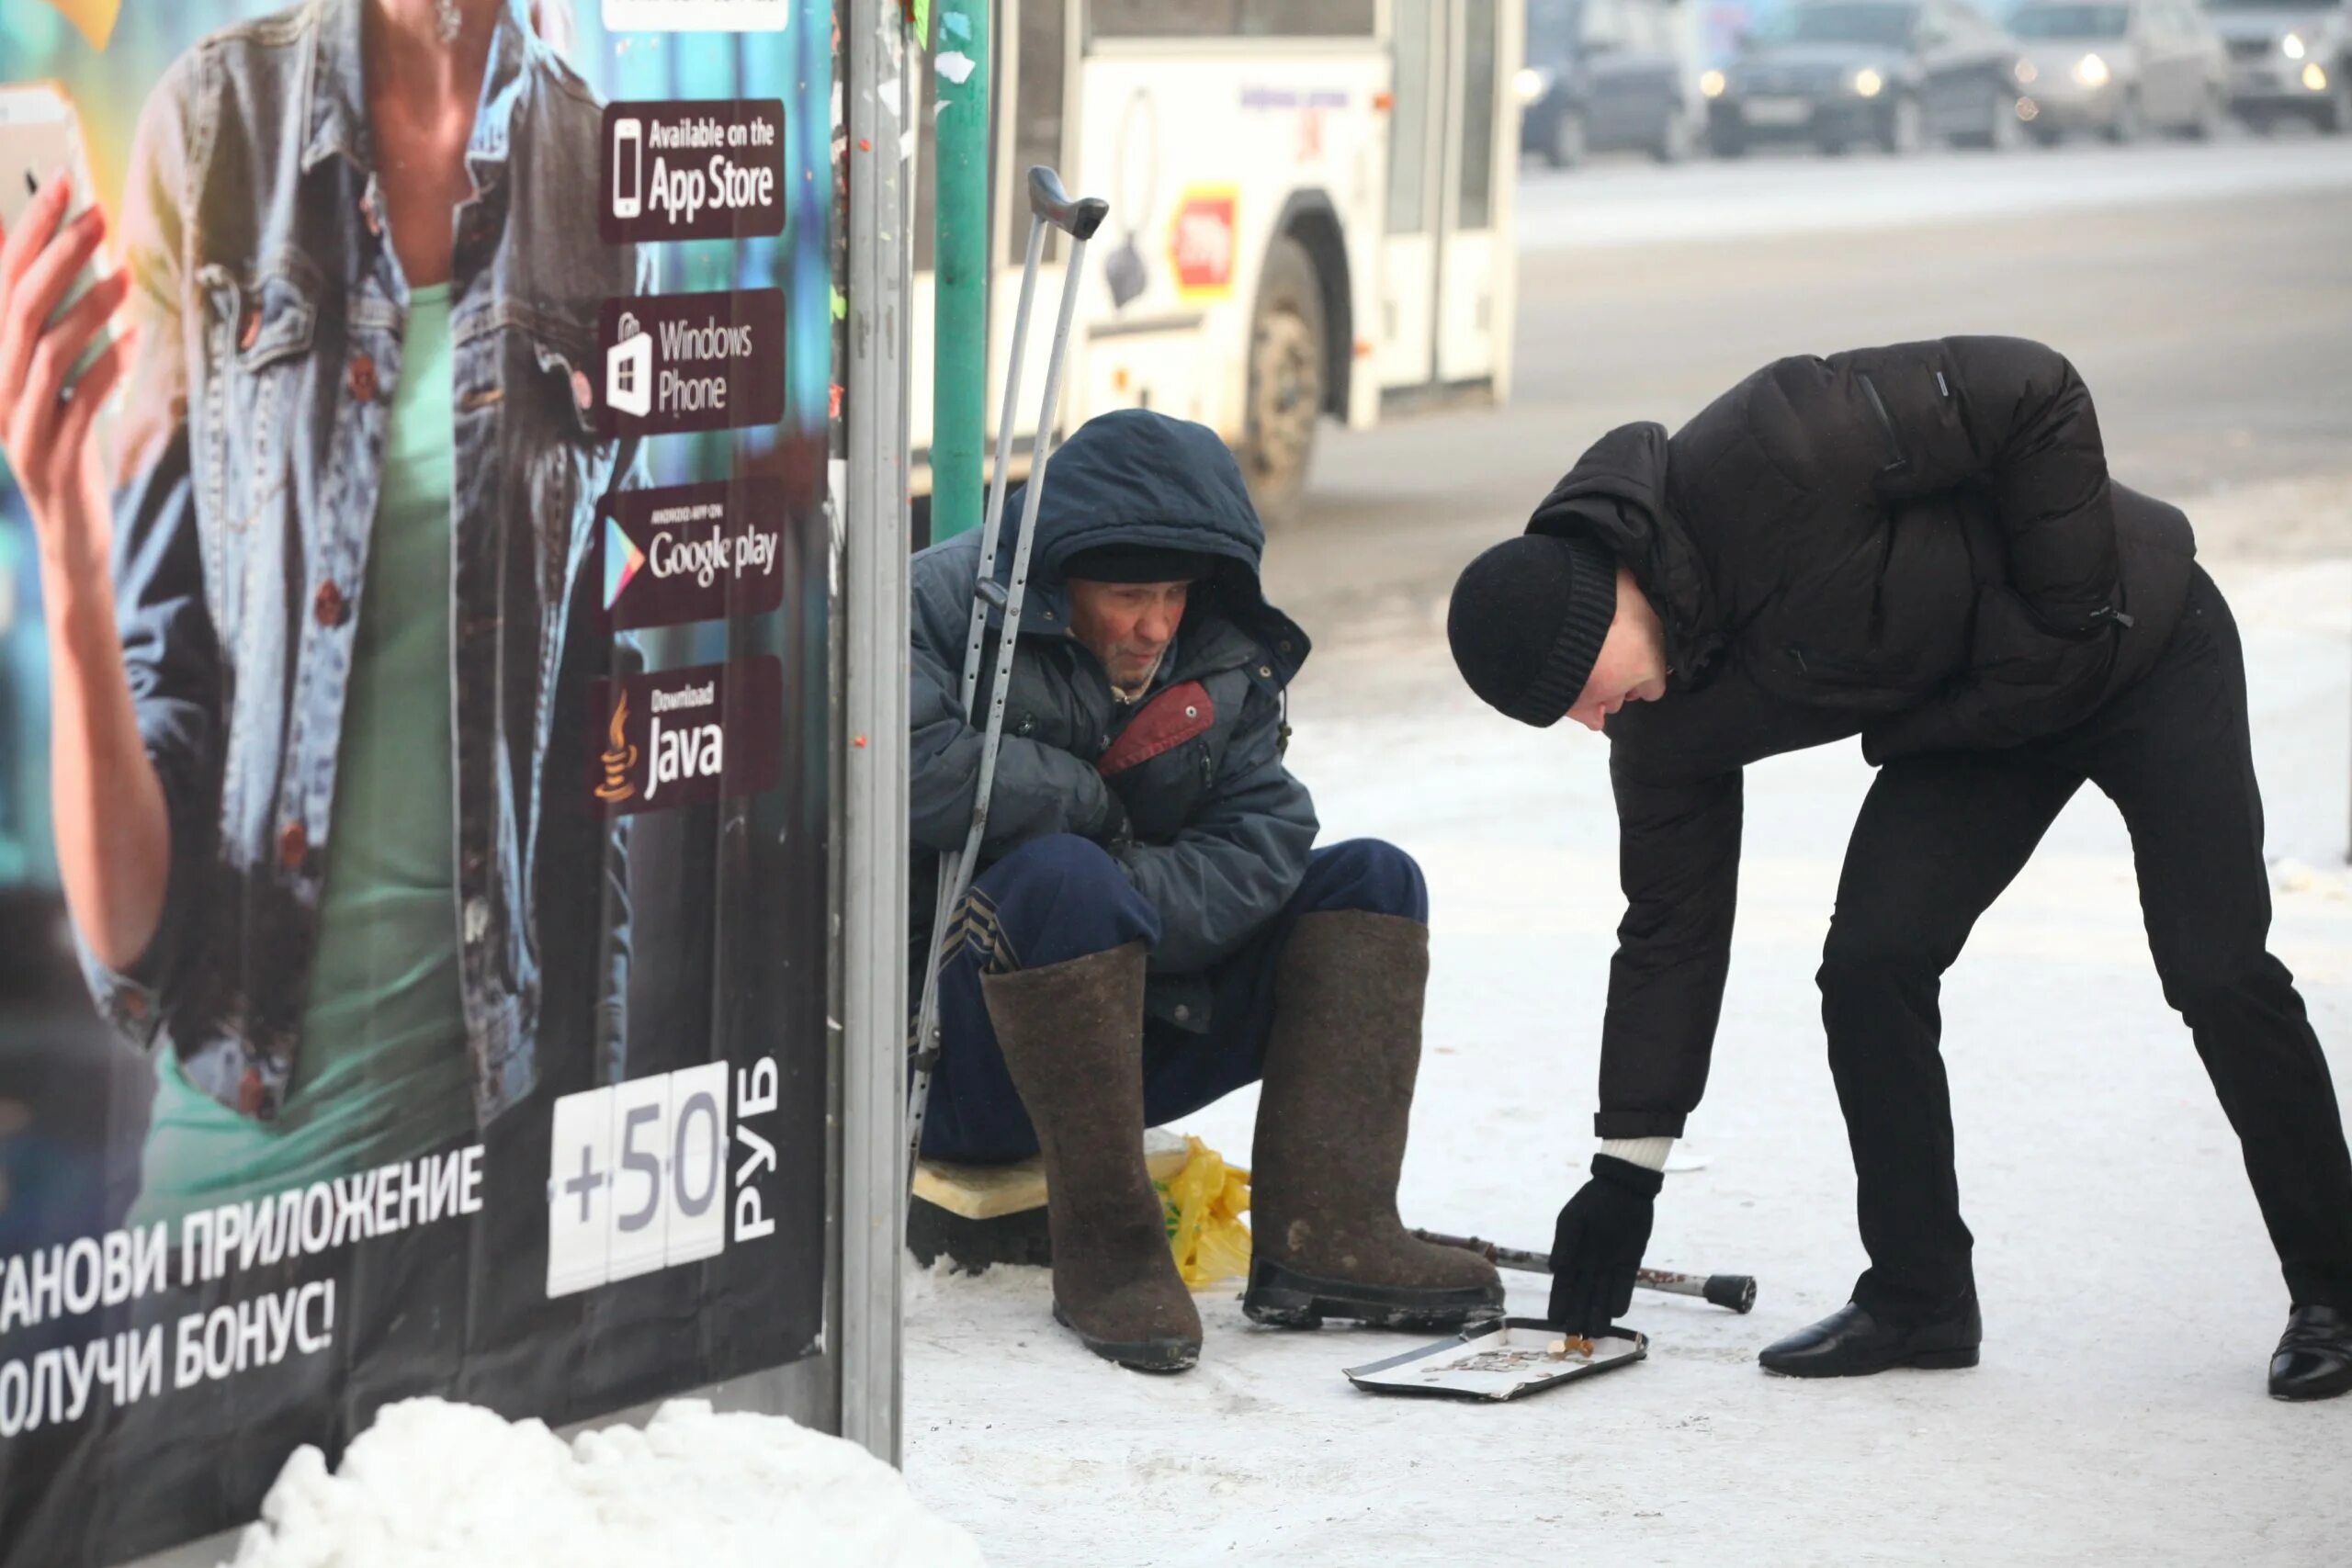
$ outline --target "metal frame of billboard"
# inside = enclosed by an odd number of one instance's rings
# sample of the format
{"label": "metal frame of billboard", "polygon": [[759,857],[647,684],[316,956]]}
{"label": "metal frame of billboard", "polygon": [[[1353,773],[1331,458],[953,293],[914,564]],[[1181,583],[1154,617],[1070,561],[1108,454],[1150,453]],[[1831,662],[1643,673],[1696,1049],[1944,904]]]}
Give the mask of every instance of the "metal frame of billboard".
{"label": "metal frame of billboard", "polygon": [[909,123],[907,28],[899,0],[844,0],[846,142],[849,174],[845,424],[847,449],[836,514],[836,670],[844,705],[836,756],[835,831],[842,873],[835,883],[842,932],[835,966],[842,1088],[838,1343],[841,1433],[894,1465],[901,1461],[901,1266],[905,1209],[902,1118],[906,1088],[908,547],[910,535],[907,412],[910,393],[911,171],[902,133]]}

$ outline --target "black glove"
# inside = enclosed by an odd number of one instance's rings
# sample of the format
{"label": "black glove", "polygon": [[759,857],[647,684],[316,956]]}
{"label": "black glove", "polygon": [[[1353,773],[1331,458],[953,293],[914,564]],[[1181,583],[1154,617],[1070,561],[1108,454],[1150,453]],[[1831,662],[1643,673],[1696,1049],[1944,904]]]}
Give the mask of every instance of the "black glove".
{"label": "black glove", "polygon": [[1604,1154],[1592,1160],[1592,1179],[1563,1207],[1557,1221],[1550,1261],[1554,1277],[1548,1317],[1551,1324],[1571,1334],[1589,1337],[1604,1333],[1629,1309],[1636,1275],[1652,1229],[1654,1200],[1663,1186],[1663,1174]]}
{"label": "black glove", "polygon": [[1114,789],[1110,792],[1111,808],[1109,818],[1095,838],[1095,841],[1106,850],[1114,852],[1131,846],[1136,841],[1131,815],[1123,797]]}

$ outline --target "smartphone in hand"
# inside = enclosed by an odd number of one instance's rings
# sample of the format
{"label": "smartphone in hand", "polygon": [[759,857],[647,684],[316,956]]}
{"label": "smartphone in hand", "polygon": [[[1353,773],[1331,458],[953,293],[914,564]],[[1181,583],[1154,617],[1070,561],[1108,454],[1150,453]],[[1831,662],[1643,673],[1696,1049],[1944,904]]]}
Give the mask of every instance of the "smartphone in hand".
{"label": "smartphone in hand", "polygon": [[[68,175],[72,188],[65,217],[68,221],[94,204],[95,190],[85,146],[74,104],[60,85],[48,82],[0,86],[0,224],[13,231],[39,191],[62,171]],[[52,323],[100,279],[99,259],[95,256],[76,277],[51,319]],[[78,378],[115,340],[111,322],[96,335],[69,372],[68,384]]]}

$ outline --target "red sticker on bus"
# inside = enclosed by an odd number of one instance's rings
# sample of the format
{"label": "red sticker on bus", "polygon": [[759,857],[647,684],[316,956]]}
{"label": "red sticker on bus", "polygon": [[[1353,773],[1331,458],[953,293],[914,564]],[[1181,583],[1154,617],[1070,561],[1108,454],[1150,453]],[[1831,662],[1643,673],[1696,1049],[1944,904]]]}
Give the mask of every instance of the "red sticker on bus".
{"label": "red sticker on bus", "polygon": [[1231,288],[1236,245],[1238,192],[1232,187],[1189,190],[1178,203],[1170,230],[1170,256],[1180,290],[1187,294],[1222,292]]}

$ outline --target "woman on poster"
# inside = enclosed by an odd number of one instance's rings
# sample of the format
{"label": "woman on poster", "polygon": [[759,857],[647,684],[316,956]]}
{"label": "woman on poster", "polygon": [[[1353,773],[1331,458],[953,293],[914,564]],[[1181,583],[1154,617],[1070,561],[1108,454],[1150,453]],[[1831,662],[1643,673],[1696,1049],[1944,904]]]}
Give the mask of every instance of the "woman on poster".
{"label": "woman on poster", "polygon": [[[124,266],[52,317],[107,235],[101,210],[67,220],[63,181],[45,191],[0,245],[0,439],[35,519],[53,672],[52,791],[61,874],[101,1010],[158,1062],[136,1222],[253,1198],[475,1141],[539,1087],[608,1081],[620,1053],[627,921],[622,846],[587,793],[588,682],[614,666],[586,579],[596,505],[636,454],[595,434],[592,395],[599,303],[639,287],[638,253],[600,243],[594,218],[600,105],[548,41],[569,21],[549,0],[315,0],[211,35],[182,56],[150,97],[137,136],[122,223]],[[119,382],[121,491],[109,501],[95,431]],[[119,310],[129,327],[76,380],[69,371]]]}

